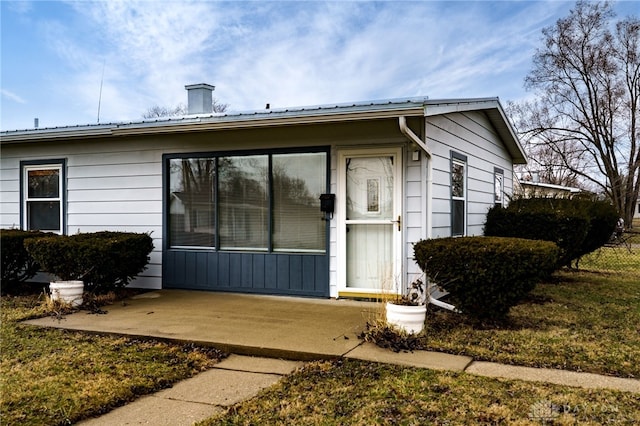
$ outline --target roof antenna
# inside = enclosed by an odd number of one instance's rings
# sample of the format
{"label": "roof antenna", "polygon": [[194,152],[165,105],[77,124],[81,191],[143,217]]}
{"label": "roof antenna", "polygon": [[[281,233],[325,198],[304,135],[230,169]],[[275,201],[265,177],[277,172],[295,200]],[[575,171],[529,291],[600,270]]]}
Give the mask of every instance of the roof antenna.
{"label": "roof antenna", "polygon": [[103,67],[100,85],[99,96],[98,108],[97,113],[97,122],[99,125],[100,121],[100,117],[101,101],[103,85],[104,76],[106,60],[107,59],[103,60]]}

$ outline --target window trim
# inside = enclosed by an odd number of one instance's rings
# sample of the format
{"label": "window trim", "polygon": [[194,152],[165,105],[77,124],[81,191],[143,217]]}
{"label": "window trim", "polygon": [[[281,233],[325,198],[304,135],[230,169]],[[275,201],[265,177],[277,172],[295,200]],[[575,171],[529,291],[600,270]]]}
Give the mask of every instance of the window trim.
{"label": "window trim", "polygon": [[[330,237],[329,221],[326,222],[325,239],[325,250],[319,251],[295,250],[297,251],[273,249],[273,222],[271,215],[268,221],[268,244],[266,250],[253,250],[249,248],[235,249],[225,249],[221,247],[218,233],[219,225],[219,214],[216,214],[215,223],[216,228],[215,247],[191,246],[172,246],[169,240],[170,212],[169,208],[170,192],[170,173],[169,166],[170,160],[207,157],[216,159],[216,176],[215,180],[217,186],[217,163],[219,158],[233,156],[243,156],[268,155],[269,174],[272,175],[272,156],[280,154],[315,153],[322,153],[326,154],[325,184],[326,190],[330,191],[331,161],[331,151],[329,146],[313,146],[311,147],[283,148],[247,150],[204,151],[162,154],[163,192],[162,210],[163,214],[162,222],[163,228],[163,250],[194,250],[236,253],[254,253],[301,254],[328,255],[329,251]],[[273,187],[272,179],[269,179],[268,185],[270,216],[273,210]],[[217,209],[219,193],[215,190],[215,204]]]}
{"label": "window trim", "polygon": [[60,203],[60,228],[57,232],[52,230],[42,230],[45,232],[51,232],[62,235],[66,234],[67,223],[67,199],[66,162],[65,158],[59,159],[33,160],[26,160],[20,161],[20,229],[27,230],[28,222],[26,217],[27,211],[28,194],[26,186],[28,183],[27,174],[29,170],[37,170],[56,169],[60,170],[59,186],[60,194],[58,202]]}
{"label": "window trim", "polygon": [[[450,226],[451,236],[459,237],[460,236],[467,236],[467,196],[468,174],[468,167],[467,156],[451,150],[450,153],[450,170],[449,168],[450,176]],[[454,164],[459,164],[463,166],[463,197],[453,197],[453,168]],[[454,201],[463,201],[463,216],[462,233],[458,234],[459,233],[454,234]]]}

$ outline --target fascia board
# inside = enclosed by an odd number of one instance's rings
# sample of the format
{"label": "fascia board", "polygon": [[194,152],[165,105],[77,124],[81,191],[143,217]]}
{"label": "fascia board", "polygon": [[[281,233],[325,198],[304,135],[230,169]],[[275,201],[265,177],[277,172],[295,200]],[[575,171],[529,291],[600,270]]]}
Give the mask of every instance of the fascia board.
{"label": "fascia board", "polygon": [[325,114],[312,114],[283,117],[256,117],[248,118],[244,116],[227,117],[223,120],[209,120],[205,118],[187,124],[183,123],[173,123],[161,126],[152,126],[141,124],[124,125],[113,129],[112,134],[116,136],[168,133],[174,133],[194,131],[209,131],[277,127],[327,123],[396,118],[400,115],[409,115],[422,116],[423,111],[422,107],[412,108],[359,112],[352,112]]}
{"label": "fascia board", "polygon": [[3,145],[15,143],[34,142],[53,139],[72,139],[96,137],[102,137],[111,135],[111,126],[93,128],[89,127],[79,128],[75,127],[52,129],[40,132],[36,131],[17,131],[14,133],[8,133],[0,136],[0,144]]}

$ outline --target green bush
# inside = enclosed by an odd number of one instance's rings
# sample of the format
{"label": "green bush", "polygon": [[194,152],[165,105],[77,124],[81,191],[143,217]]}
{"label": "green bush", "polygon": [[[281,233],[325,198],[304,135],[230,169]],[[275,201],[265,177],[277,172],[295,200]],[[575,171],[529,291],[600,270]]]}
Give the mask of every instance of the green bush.
{"label": "green bush", "polygon": [[60,236],[25,240],[25,246],[28,252],[39,262],[43,269],[63,280],[84,280],[87,290],[98,293],[112,290],[126,286],[136,275],[145,270],[149,260],[148,254],[153,250],[152,238],[147,234],[143,234],[105,231],[103,232],[78,234],[70,236]]}
{"label": "green bush", "polygon": [[619,216],[615,207],[610,203],[606,201],[594,201],[588,200],[576,200],[576,202],[586,210],[590,219],[590,227],[577,259],[600,248],[608,242],[615,229]]}
{"label": "green bush", "polygon": [[549,198],[514,199],[506,208],[498,206],[491,208],[488,213],[484,232],[486,236],[514,237],[550,241],[555,242],[560,249],[559,266],[570,266],[571,262],[578,259],[582,256],[595,250],[606,243],[614,229],[618,216],[614,207],[606,202],[581,198],[575,199]]}
{"label": "green bush", "polygon": [[414,258],[427,277],[449,293],[449,301],[464,314],[479,320],[492,319],[500,319],[507,315],[510,308],[520,302],[537,284],[553,272],[559,252],[558,248],[553,242],[526,240],[517,238],[479,237],[450,238],[423,240],[414,245]]}
{"label": "green bush", "polygon": [[24,248],[24,240],[30,238],[37,238],[49,235],[38,231],[26,231],[15,229],[2,229],[0,233],[1,281],[3,293],[15,291],[21,283],[35,276],[40,267]]}

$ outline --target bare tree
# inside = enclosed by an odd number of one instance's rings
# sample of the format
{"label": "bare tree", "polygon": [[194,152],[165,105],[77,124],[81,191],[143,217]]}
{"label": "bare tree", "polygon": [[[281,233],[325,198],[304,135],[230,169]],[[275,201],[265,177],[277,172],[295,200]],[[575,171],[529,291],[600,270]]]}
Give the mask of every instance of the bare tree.
{"label": "bare tree", "polygon": [[[166,117],[178,116],[187,115],[188,111],[187,106],[183,104],[179,104],[174,107],[163,107],[156,105],[150,108],[143,114],[143,118],[148,119]],[[227,111],[229,104],[220,103],[217,99],[213,99],[212,106],[212,111],[215,113],[221,113]]]}
{"label": "bare tree", "polygon": [[525,142],[533,146],[544,146],[551,155],[549,161],[540,156],[539,161],[554,163],[567,169],[599,189],[610,198],[627,224],[631,223],[640,190],[640,154],[638,121],[640,94],[640,20],[636,17],[628,17],[614,23],[615,15],[609,3],[578,1],[567,17],[542,30],[544,45],[536,51],[533,60],[533,68],[525,80],[527,88],[536,90],[537,101],[522,105],[523,118],[520,131]]}
{"label": "bare tree", "polygon": [[[588,167],[589,159],[584,157],[576,141],[572,140],[556,141],[547,139],[552,134],[536,134],[536,137],[531,137],[528,129],[540,128],[541,119],[540,114],[547,110],[532,102],[526,102],[519,104],[508,102],[506,109],[507,113],[510,117],[516,130],[521,136],[529,161],[526,165],[516,166],[516,171],[522,175],[524,180],[532,180],[535,175],[540,182],[578,188],[590,191],[594,187],[582,178],[582,174],[588,173]],[[577,171],[583,172],[580,175]]]}

